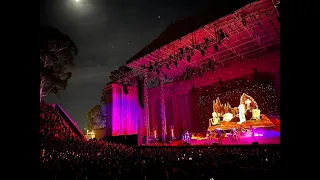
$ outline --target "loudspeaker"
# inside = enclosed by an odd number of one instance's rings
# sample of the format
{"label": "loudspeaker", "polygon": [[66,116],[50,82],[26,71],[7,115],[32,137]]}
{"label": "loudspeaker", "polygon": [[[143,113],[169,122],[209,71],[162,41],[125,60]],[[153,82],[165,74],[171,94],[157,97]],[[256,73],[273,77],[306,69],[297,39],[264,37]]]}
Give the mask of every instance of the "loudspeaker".
{"label": "loudspeaker", "polygon": [[190,143],[186,143],[186,146],[190,146],[191,144]]}
{"label": "loudspeaker", "polygon": [[258,145],[260,143],[256,142],[252,142],[252,145]]}
{"label": "loudspeaker", "polygon": [[218,143],[214,143],[211,145],[218,145]]}
{"label": "loudspeaker", "polygon": [[[136,134],[132,134],[134,135],[126,135],[125,137],[125,141],[124,141],[126,145],[131,146],[137,146],[138,144],[138,135]],[[147,141],[147,138],[146,139]]]}
{"label": "loudspeaker", "polygon": [[143,136],[142,139],[143,144],[146,144],[147,142],[147,137],[145,136]]}

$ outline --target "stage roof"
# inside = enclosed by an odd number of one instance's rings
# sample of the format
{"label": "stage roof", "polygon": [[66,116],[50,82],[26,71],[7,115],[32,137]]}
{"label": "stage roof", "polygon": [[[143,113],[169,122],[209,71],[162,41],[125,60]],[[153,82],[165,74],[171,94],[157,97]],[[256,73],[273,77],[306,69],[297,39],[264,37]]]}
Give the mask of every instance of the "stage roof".
{"label": "stage roof", "polygon": [[150,81],[164,77],[167,79],[166,83],[178,80],[185,80],[192,76],[204,73],[209,70],[225,66],[236,61],[240,61],[252,58],[256,58],[272,51],[279,51],[280,39],[280,0],[262,0],[253,2],[248,0],[238,2],[238,4],[231,7],[220,10],[211,9],[211,11],[206,11],[195,17],[183,20],[171,25],[156,39],[127,62],[127,66],[131,71],[112,73],[118,75],[111,78],[114,82],[124,82],[134,80],[136,76],[140,76],[144,73],[148,73]]}
{"label": "stage roof", "polygon": [[248,4],[257,1],[255,0],[244,0],[238,1],[230,0],[223,0],[218,3],[212,3],[209,8],[204,10],[198,14],[194,16],[185,18],[185,19],[176,22],[170,25],[154,40],[139,52],[127,61],[127,64],[132,62],[156,50],[157,49],[186,35],[213,21],[218,19]]}

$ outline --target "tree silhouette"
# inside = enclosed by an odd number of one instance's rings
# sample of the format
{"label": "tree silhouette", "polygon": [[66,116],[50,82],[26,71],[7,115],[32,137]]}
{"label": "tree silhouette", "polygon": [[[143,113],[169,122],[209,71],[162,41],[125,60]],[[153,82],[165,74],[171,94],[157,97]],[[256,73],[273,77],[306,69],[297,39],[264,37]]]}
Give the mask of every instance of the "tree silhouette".
{"label": "tree silhouette", "polygon": [[101,109],[100,105],[96,105],[90,109],[87,113],[87,116],[88,122],[87,126],[89,130],[98,129],[104,128],[105,126],[105,119],[103,119],[101,115],[101,110],[99,109]]}
{"label": "tree silhouette", "polygon": [[102,89],[100,100],[100,107],[101,115],[101,119],[106,120],[107,114],[107,93],[105,89]]}
{"label": "tree silhouette", "polygon": [[62,89],[66,88],[68,81],[72,74],[69,70],[74,67],[74,56],[76,56],[78,52],[77,48],[75,44],[69,37],[69,36],[62,33],[58,30],[54,28],[50,27],[40,27],[40,44],[39,42],[40,48],[40,104],[43,97],[49,94],[54,94],[58,96],[58,92]]}

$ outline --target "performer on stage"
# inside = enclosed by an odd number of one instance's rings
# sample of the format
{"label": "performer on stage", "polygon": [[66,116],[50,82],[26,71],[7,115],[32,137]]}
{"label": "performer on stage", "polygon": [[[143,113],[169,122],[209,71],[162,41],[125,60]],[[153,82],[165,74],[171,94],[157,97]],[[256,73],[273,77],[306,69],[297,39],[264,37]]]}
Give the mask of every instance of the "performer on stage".
{"label": "performer on stage", "polygon": [[231,131],[232,141],[234,142],[238,142],[238,134],[236,128],[233,128]]}
{"label": "performer on stage", "polygon": [[185,136],[186,143],[187,142],[191,141],[190,140],[190,136],[188,131],[186,131]]}
{"label": "performer on stage", "polygon": [[218,144],[222,144],[222,131],[218,128],[216,129],[217,131]]}
{"label": "performer on stage", "polygon": [[148,139],[149,139],[150,143],[155,143],[156,141],[154,136],[153,133],[151,133]]}
{"label": "performer on stage", "polygon": [[253,129],[252,125],[250,125],[250,129],[251,133],[252,141],[255,141],[254,128]]}
{"label": "performer on stage", "polygon": [[238,140],[239,142],[240,138],[243,134],[243,133],[245,130],[242,126],[241,124],[238,128],[238,132],[237,130],[238,134]]}

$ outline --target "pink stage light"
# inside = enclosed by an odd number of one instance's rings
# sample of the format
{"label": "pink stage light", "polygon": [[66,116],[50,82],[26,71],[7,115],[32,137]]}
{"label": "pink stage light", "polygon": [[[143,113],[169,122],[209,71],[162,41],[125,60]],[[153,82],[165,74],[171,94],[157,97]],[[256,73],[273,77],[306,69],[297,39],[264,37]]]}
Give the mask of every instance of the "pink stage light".
{"label": "pink stage light", "polygon": [[[254,133],[254,136],[257,137],[263,137],[263,134],[259,133]],[[252,137],[252,134],[250,133],[248,133],[244,136],[247,137]]]}
{"label": "pink stage light", "polygon": [[264,135],[260,133],[255,133],[254,136],[258,136],[262,137]]}

